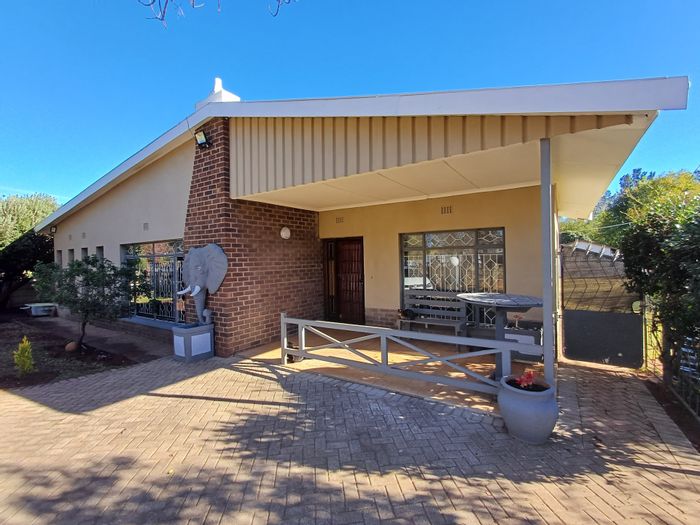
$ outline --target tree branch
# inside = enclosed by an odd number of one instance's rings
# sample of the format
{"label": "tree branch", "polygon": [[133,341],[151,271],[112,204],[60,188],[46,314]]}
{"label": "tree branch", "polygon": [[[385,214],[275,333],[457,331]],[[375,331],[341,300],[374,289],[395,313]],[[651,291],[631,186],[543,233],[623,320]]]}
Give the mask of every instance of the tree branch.
{"label": "tree branch", "polygon": [[[136,0],[143,6],[151,9],[153,15],[150,19],[158,20],[167,26],[166,18],[170,7],[174,6],[179,16],[184,16],[184,12],[177,0]],[[283,5],[289,5],[293,0],[274,0],[268,6],[268,10],[273,17],[278,16]],[[186,0],[192,9],[204,7],[205,2],[197,3],[197,0]],[[217,0],[217,10],[221,12],[221,0]]]}

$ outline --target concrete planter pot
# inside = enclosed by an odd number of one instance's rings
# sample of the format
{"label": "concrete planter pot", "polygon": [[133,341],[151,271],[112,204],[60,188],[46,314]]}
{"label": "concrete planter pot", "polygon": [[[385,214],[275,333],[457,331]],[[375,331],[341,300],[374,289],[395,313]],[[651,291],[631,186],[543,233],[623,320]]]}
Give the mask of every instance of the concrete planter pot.
{"label": "concrete planter pot", "polygon": [[182,325],[172,327],[173,337],[174,358],[180,360],[188,362],[208,358],[214,355],[214,324],[205,324],[203,325]]}
{"label": "concrete planter pot", "polygon": [[551,434],[558,418],[559,411],[554,389],[550,387],[543,391],[539,392],[528,391],[513,387],[506,383],[515,376],[506,376],[501,379],[498,397],[499,408],[509,433],[513,436],[529,444],[544,444]]}

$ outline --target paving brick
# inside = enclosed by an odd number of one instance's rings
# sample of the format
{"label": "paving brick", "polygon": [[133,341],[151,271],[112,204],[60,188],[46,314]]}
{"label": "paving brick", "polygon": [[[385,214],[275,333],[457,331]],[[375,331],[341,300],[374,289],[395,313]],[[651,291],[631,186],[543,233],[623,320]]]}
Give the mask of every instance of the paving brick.
{"label": "paving brick", "polygon": [[432,525],[444,523],[692,523],[700,508],[698,485],[700,458],[635,376],[578,367],[560,366],[560,390],[566,413],[552,440],[542,447],[532,447],[509,438],[498,417],[474,417],[471,411],[331,379],[235,358],[221,358],[185,365],[166,358],[116,371],[0,394],[0,523],[328,523],[427,523]]}

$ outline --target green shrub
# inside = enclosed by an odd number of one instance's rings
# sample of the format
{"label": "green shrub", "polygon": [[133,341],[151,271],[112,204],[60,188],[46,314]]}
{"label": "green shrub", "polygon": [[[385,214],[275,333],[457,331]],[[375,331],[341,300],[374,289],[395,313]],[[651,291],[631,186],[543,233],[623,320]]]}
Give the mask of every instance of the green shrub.
{"label": "green shrub", "polygon": [[15,366],[17,367],[19,377],[21,377],[33,371],[34,371],[34,362],[32,354],[32,346],[25,335],[18,346],[18,349],[13,354]]}

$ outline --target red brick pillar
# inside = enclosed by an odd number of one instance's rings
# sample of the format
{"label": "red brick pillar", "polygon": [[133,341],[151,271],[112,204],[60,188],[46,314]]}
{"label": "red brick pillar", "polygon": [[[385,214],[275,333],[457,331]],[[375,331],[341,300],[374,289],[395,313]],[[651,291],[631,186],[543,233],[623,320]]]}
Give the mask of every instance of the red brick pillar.
{"label": "red brick pillar", "polygon": [[[318,216],[316,212],[232,199],[230,193],[230,143],[228,118],[216,118],[202,127],[211,143],[210,148],[196,148],[185,226],[184,241],[186,250],[212,243],[219,244],[228,256],[229,270],[218,292],[207,297],[207,306],[212,312],[215,325],[217,355],[226,356],[279,338],[280,326],[279,313],[285,311],[291,316],[318,319],[323,317],[323,277],[322,246],[318,234]],[[196,318],[193,301],[188,298],[186,313],[188,322]],[[291,239],[282,239],[279,232],[283,226],[291,230]]]}
{"label": "red brick pillar", "polygon": [[[213,320],[215,324],[217,355],[230,355],[233,344],[231,328],[232,324],[231,311],[223,304],[231,298],[232,285],[230,276],[232,264],[231,252],[234,236],[234,229],[232,220],[234,203],[230,195],[230,152],[229,123],[227,118],[217,118],[208,122],[196,131],[203,130],[211,145],[207,147],[196,147],[185,225],[184,238],[185,252],[191,247],[200,247],[210,243],[219,244],[229,257],[229,271],[226,278],[217,292],[208,296],[207,306],[213,313]],[[186,315],[188,323],[197,319],[193,302],[187,295],[186,304]]]}

